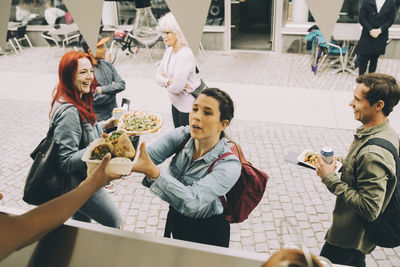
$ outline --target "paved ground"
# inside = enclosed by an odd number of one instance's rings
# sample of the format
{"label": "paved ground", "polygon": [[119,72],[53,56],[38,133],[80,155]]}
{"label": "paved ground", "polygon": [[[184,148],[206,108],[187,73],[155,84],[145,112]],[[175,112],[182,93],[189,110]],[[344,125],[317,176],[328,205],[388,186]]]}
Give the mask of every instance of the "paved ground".
{"label": "paved ground", "polygon": [[[334,199],[316,175],[314,171],[285,162],[284,157],[290,151],[300,151],[307,147],[318,151],[327,142],[334,147],[337,155],[344,155],[352,139],[352,131],[246,120],[234,120],[228,132],[230,137],[240,143],[248,159],[256,166],[266,171],[270,177],[266,193],[261,203],[244,223],[232,225],[230,248],[267,253],[278,250],[281,243],[286,243],[297,237],[285,227],[280,227],[280,223],[284,217],[302,231],[301,239],[314,253],[318,254],[323,242],[325,233],[330,225]],[[315,76],[308,72],[309,55],[242,52],[205,52],[199,59],[201,72],[204,78],[211,81],[220,81],[244,84],[262,84],[303,88],[314,88],[330,90],[350,90],[355,77],[345,74],[334,75],[328,70]],[[21,200],[24,181],[31,162],[28,155],[41,139],[47,130],[49,105],[43,102],[21,101],[0,99],[0,120],[3,126],[0,132],[0,146],[4,158],[0,162],[0,190],[5,196],[0,204],[22,209],[31,208]],[[140,184],[141,176],[133,176],[116,182],[118,190],[112,196],[125,220],[124,230],[162,237],[168,207]],[[41,48],[36,48],[19,56],[0,57],[0,71],[13,71],[45,73],[53,73],[57,71],[57,51],[51,49],[51,53]],[[115,64],[123,78],[133,76],[147,78],[152,78],[154,74],[154,65],[142,54],[135,58],[122,55]],[[378,248],[367,259],[367,266],[400,266],[400,249],[382,249]],[[391,60],[382,60],[379,68],[387,73],[398,74],[400,61]],[[160,133],[142,137],[142,141],[151,142],[173,126],[169,114],[162,114],[166,122]],[[29,86],[29,81],[15,81],[25,86]]]}

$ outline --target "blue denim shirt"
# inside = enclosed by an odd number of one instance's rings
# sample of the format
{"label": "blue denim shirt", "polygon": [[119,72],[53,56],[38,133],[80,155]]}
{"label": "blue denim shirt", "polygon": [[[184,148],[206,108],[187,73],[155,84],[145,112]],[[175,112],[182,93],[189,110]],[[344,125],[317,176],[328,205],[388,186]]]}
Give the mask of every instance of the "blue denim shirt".
{"label": "blue denim shirt", "polygon": [[[102,123],[97,123],[93,126],[89,123],[84,123],[81,127],[81,123],[78,111],[76,107],[70,107],[63,112],[56,121],[53,139],[59,146],[58,149],[57,154],[59,161],[59,167],[62,172],[70,174],[77,171],[85,177],[87,168],[85,163],[81,159],[86,150],[87,146],[95,139],[100,137],[103,130],[103,126]],[[51,116],[52,120],[54,113],[61,104],[55,101]]]}
{"label": "blue denim shirt", "polygon": [[[174,156],[167,170],[161,169],[160,175],[150,187],[150,190],[156,195],[167,202],[182,214],[194,218],[205,218],[223,213],[223,207],[218,197],[225,195],[233,186],[239,178],[241,171],[241,165],[237,157],[233,155],[224,158],[218,161],[213,167],[212,172],[208,172],[209,167],[218,157],[227,152],[231,152],[229,147],[225,138],[222,138],[216,146],[204,155],[191,163],[194,147],[194,141],[191,137],[182,150]],[[148,147],[147,152],[155,164],[158,165],[174,154],[176,150],[190,135],[189,125],[185,127],[180,127],[171,131]]]}

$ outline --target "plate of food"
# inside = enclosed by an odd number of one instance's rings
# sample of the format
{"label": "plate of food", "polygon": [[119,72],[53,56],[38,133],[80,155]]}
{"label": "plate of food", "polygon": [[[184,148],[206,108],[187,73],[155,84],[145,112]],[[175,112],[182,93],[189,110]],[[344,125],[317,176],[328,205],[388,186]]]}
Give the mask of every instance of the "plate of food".
{"label": "plate of food", "polygon": [[[300,164],[310,168],[315,169],[315,164],[318,154],[318,153],[310,149],[307,149],[302,152],[301,152],[297,158],[297,159]],[[338,161],[336,163],[336,171],[337,173],[340,169],[342,165],[342,163]]]}
{"label": "plate of food", "polygon": [[96,167],[100,163],[102,159],[107,153],[111,153],[112,157],[107,167],[107,172],[112,173],[123,175],[128,175],[131,171],[136,152],[129,138],[128,134],[121,130],[112,132],[107,138],[100,138],[96,139],[91,143],[86,151],[82,157],[82,159],[87,165],[89,170]]}
{"label": "plate of food", "polygon": [[123,130],[129,135],[138,135],[154,133],[158,131],[162,127],[163,121],[161,116],[157,113],[145,112],[135,110],[133,111],[129,111],[125,112],[119,120],[118,126],[118,130]]}

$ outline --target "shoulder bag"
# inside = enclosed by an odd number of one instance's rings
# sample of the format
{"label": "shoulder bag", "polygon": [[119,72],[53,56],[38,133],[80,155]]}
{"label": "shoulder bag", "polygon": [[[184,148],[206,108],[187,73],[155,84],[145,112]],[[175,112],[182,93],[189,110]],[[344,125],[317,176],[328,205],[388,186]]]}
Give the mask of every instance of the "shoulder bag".
{"label": "shoulder bag", "polygon": [[65,110],[74,106],[71,104],[64,104],[57,109],[52,119],[46,136],[29,156],[34,160],[34,161],[30,169],[25,183],[24,190],[23,199],[26,203],[34,205],[40,205],[71,190],[80,184],[78,180],[71,175],[60,172],[58,165],[57,156],[58,145],[54,142],[53,137],[56,121]]}

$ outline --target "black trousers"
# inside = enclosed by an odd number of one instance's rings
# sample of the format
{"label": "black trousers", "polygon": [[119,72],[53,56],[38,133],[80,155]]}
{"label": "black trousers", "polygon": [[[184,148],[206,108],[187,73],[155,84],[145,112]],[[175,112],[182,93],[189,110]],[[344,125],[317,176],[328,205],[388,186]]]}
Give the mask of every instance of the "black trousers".
{"label": "black trousers", "polygon": [[366,265],[365,258],[365,254],[360,251],[353,249],[347,249],[343,248],[330,244],[326,242],[323,247],[321,251],[320,255],[329,259],[332,263],[336,264],[340,264],[353,266],[360,267],[365,267]]}
{"label": "black trousers", "polygon": [[181,112],[172,105],[172,114],[174,126],[176,128],[181,127],[179,126],[184,126],[189,125],[189,113],[185,113]]}
{"label": "black trousers", "polygon": [[225,214],[211,216],[211,217],[203,219],[195,219],[183,215],[170,206],[166,222],[164,237],[171,237],[171,232],[173,238],[176,239],[212,245],[224,247],[229,247],[230,235],[230,224],[225,218]]}
{"label": "black trousers", "polygon": [[367,69],[368,63],[369,61],[369,68],[368,66],[369,73],[374,73],[376,70],[379,56],[381,55],[377,54],[360,54],[359,65],[359,75],[361,75],[365,73]]}

